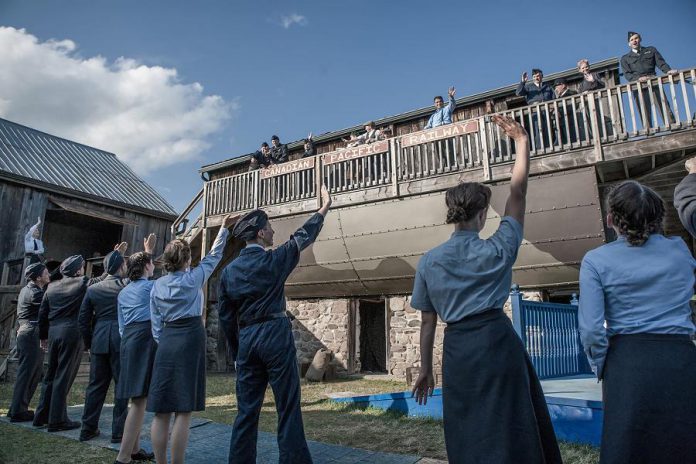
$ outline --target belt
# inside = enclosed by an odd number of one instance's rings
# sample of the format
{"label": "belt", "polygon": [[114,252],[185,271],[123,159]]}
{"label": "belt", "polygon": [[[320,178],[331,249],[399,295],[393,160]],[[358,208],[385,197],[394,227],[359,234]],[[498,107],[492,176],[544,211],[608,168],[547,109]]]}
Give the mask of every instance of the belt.
{"label": "belt", "polygon": [[242,328],[266,322],[277,319],[285,318],[288,319],[286,311],[282,311],[284,312],[275,313],[257,318],[247,321],[239,320],[239,327]]}
{"label": "belt", "polygon": [[21,319],[17,321],[21,325],[25,325],[36,326],[38,325],[38,321],[33,321],[22,319]]}

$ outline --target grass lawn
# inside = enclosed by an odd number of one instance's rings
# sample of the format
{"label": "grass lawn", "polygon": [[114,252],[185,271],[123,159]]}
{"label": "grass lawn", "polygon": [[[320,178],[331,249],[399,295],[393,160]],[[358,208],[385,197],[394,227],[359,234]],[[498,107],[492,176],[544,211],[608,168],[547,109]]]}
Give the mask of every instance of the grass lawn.
{"label": "grass lawn", "polygon": [[[332,403],[327,400],[327,394],[337,392],[348,391],[358,394],[372,394],[404,390],[405,384],[397,381],[354,378],[324,383],[302,385],[302,407],[307,439],[372,450],[415,455],[446,460],[442,421],[408,418],[397,413],[374,409],[362,410]],[[34,434],[27,430],[8,425],[0,424],[0,462],[15,463],[45,462],[66,463],[111,463],[115,458],[114,452],[55,436]],[[236,397],[234,393],[234,378],[230,375],[219,375],[213,374],[208,376],[206,410],[194,415],[225,424],[231,424],[236,414]],[[598,462],[598,451],[591,447],[560,443],[565,464],[592,464]],[[260,430],[275,433],[277,417],[272,393],[269,388],[264,402],[260,422]],[[0,414],[6,415],[11,400],[12,384],[0,383]],[[75,383],[68,398],[69,404],[84,404],[85,383]],[[35,408],[38,398],[38,391],[31,405]],[[111,390],[106,402],[112,402]]]}

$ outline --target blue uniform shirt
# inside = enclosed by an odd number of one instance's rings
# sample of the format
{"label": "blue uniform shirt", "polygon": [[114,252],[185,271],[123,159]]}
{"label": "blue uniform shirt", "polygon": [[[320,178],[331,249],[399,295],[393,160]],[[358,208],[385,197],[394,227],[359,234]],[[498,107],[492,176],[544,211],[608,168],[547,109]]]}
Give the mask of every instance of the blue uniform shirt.
{"label": "blue uniform shirt", "polygon": [[587,252],[581,264],[580,284],[579,327],[582,342],[591,366],[597,375],[601,378],[608,347],[608,337],[617,334],[653,333],[658,334],[694,334],[689,301],[693,294],[695,261],[681,237],[667,237],[654,233],[643,246],[630,246],[623,235],[614,241]]}
{"label": "blue uniform shirt", "polygon": [[141,322],[150,320],[150,294],[155,282],[143,278],[131,282],[118,294],[118,314],[119,334],[123,336],[125,326],[137,322]]}
{"label": "blue uniform shirt", "polygon": [[180,319],[202,315],[202,287],[222,258],[229,232],[226,228],[221,227],[209,253],[203,258],[198,266],[192,269],[168,273],[156,280],[150,295],[150,306],[153,338],[158,342],[164,323]]}
{"label": "blue uniform shirt", "polygon": [[455,231],[449,240],[426,253],[419,262],[416,273],[411,303],[412,307],[423,311],[436,312],[445,323],[456,322],[468,316],[493,308],[502,308],[509,295],[512,278],[512,266],[517,256],[523,233],[521,224],[511,217],[507,216],[502,218],[498,229],[489,239],[481,239],[476,231]]}
{"label": "blue uniform shirt", "polygon": [[456,105],[455,99],[451,95],[449,98],[449,103],[440,109],[435,111],[430,117],[425,127],[423,128],[427,129],[436,127],[452,123],[452,115]]}
{"label": "blue uniform shirt", "polygon": [[540,87],[533,82],[520,82],[516,90],[516,95],[525,97],[527,104],[540,103],[546,101],[550,101],[556,99],[555,94],[551,86],[546,83],[542,83]]}

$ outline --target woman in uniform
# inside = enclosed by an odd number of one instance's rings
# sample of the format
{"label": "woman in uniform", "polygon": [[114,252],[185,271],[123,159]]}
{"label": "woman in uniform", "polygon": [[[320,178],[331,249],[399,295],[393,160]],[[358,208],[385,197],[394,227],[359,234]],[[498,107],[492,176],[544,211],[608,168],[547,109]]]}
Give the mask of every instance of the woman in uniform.
{"label": "woman in uniform", "polygon": [[206,336],[202,315],[202,288],[222,258],[229,233],[228,229],[236,218],[229,216],[224,220],[210,251],[195,268],[190,269],[191,251],[188,243],[182,240],[173,240],[166,247],[162,257],[167,274],[156,280],[150,295],[152,334],[158,345],[154,363],[146,410],[155,413],[151,428],[151,436],[156,462],[162,464],[167,462],[167,446],[171,413],[175,414],[171,435],[171,464],[183,463],[185,451],[188,441],[191,412],[205,410]]}
{"label": "woman in uniform", "polygon": [[421,370],[413,391],[419,403],[425,403],[434,386],[432,354],[438,315],[446,324],[443,354],[443,412],[445,440],[449,463],[456,463],[539,464],[561,462],[560,453],[539,381],[522,343],[502,309],[508,297],[512,276],[512,267],[522,240],[529,167],[529,148],[528,135],[522,126],[508,117],[493,116],[493,120],[515,142],[516,156],[510,183],[510,193],[497,231],[486,240],[478,237],[485,224],[491,197],[491,188],[479,183],[464,183],[449,189],[446,194],[447,222],[455,225],[451,239],[422,256],[417,268],[411,302],[412,307],[422,311],[420,343],[421,355]]}
{"label": "woman in uniform", "polygon": [[608,196],[607,225],[617,233],[617,239],[587,253],[581,263],[579,321],[581,339],[591,365],[603,385],[604,414],[600,458],[602,464],[625,463],[648,463],[652,464],[696,462],[696,348],[690,339],[695,330],[689,302],[693,294],[695,262],[682,237],[665,237],[662,232],[665,209],[664,203],[657,193],[635,181],[626,181],[613,189]]}
{"label": "woman in uniform", "polygon": [[[126,464],[133,460],[143,460],[155,458],[153,454],[141,449],[139,440],[142,427],[156,349],[156,345],[151,332],[150,293],[155,281],[151,280],[155,268],[151,253],[139,252],[130,256],[128,260],[128,278],[131,282],[118,294],[118,319],[121,342],[120,350],[121,376],[115,395],[117,399],[130,399],[131,403],[126,420],[120,449],[116,464]],[[150,249],[154,249],[155,236],[151,233],[146,242],[151,242]]]}

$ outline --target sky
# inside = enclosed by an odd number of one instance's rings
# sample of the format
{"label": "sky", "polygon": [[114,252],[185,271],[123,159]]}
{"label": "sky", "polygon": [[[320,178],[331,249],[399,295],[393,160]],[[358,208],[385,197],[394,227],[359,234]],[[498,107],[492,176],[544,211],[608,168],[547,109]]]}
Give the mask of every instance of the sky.
{"label": "sky", "polygon": [[257,1],[0,0],[0,117],[114,153],[181,211],[203,185],[198,172],[200,166],[250,153],[276,133],[285,142],[354,125],[430,105],[435,94],[446,94],[448,86],[456,86],[458,98],[518,82],[522,72],[538,66],[547,74],[573,68],[580,57],[598,61],[627,53],[627,31],[641,32],[644,45],[655,45],[674,69],[696,67],[693,32],[696,21],[696,0],[663,0],[657,9],[655,1],[491,1],[477,2],[409,1]]}

